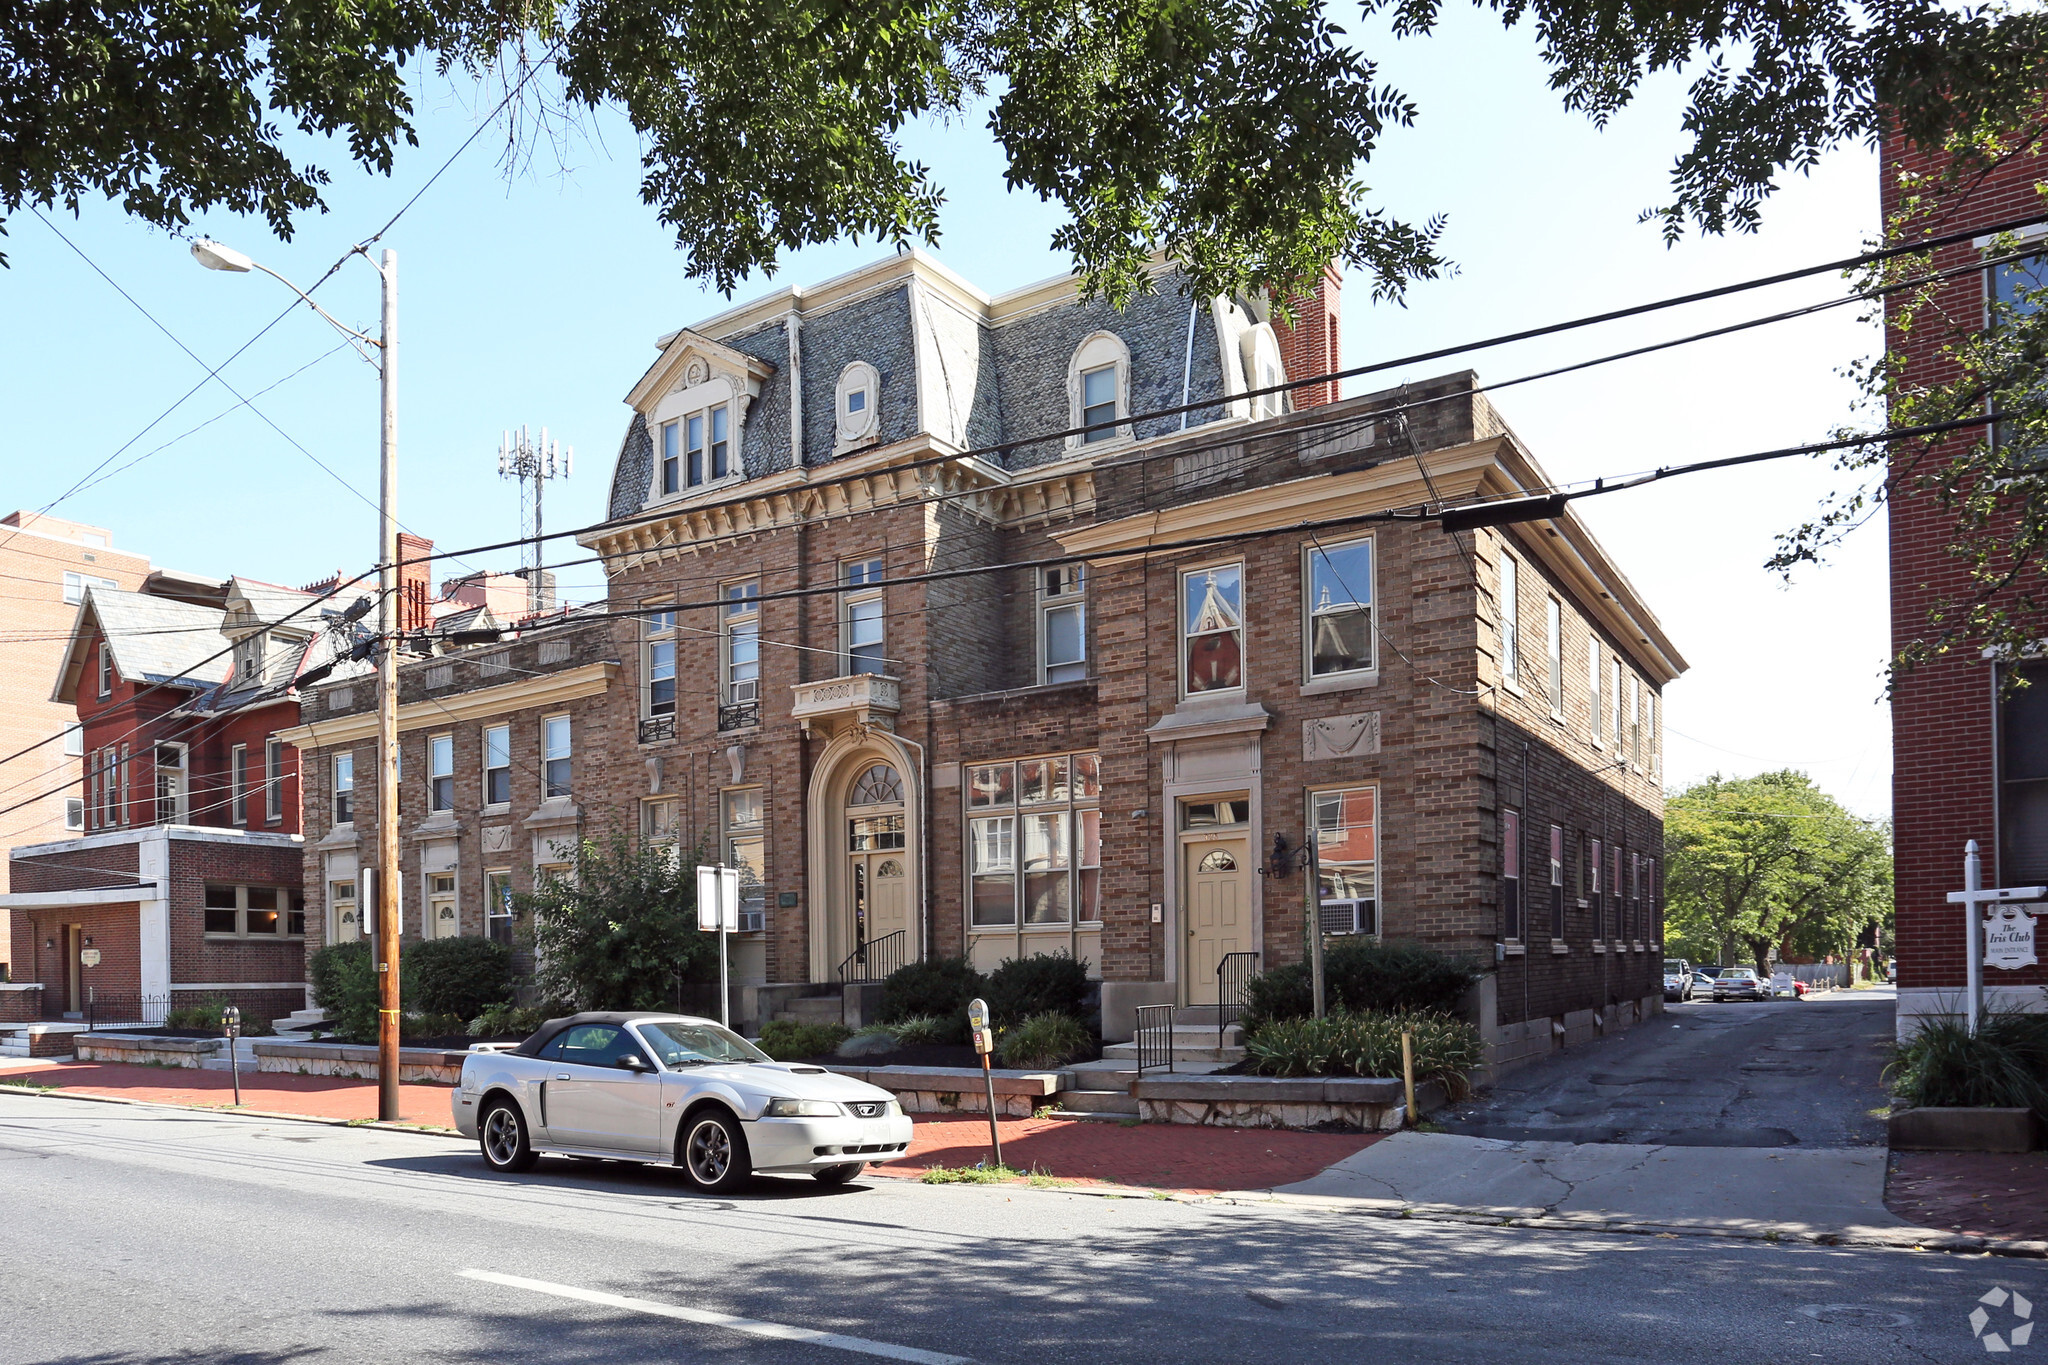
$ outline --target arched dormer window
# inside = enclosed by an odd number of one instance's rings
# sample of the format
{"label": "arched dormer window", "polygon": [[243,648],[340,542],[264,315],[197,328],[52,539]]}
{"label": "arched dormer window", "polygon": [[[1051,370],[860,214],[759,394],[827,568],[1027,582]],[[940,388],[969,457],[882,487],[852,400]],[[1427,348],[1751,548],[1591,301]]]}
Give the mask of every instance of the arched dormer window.
{"label": "arched dormer window", "polygon": [[[1247,391],[1255,391],[1286,383],[1287,377],[1276,333],[1271,323],[1262,323],[1248,329],[1239,341]],[[1262,394],[1252,399],[1250,416],[1255,420],[1281,415],[1289,410],[1288,394],[1284,392]]]}
{"label": "arched dormer window", "polygon": [[879,434],[879,374],[873,366],[863,361],[854,361],[842,370],[835,390],[835,455],[872,443]]}
{"label": "arched dormer window", "polygon": [[[1086,338],[1071,358],[1068,377],[1070,427],[1083,427],[1129,418],[1130,352],[1116,334],[1101,330]],[[1127,425],[1105,426],[1067,438],[1070,450],[1131,440],[1132,427]]]}

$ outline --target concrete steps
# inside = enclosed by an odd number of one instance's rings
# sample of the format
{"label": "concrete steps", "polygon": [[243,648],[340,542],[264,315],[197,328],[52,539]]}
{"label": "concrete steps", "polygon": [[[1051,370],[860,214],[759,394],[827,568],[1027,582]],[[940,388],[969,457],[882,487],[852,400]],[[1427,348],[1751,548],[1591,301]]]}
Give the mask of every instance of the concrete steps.
{"label": "concrete steps", "polygon": [[[1189,1026],[1176,1023],[1170,1032],[1170,1042],[1174,1060],[1231,1063],[1244,1059],[1243,1029],[1235,1023],[1226,1026],[1222,1033],[1222,1046],[1218,1046],[1218,1032],[1212,1020],[1205,1026]],[[1105,1060],[1135,1061],[1138,1055],[1136,1042],[1110,1044],[1103,1053]]]}

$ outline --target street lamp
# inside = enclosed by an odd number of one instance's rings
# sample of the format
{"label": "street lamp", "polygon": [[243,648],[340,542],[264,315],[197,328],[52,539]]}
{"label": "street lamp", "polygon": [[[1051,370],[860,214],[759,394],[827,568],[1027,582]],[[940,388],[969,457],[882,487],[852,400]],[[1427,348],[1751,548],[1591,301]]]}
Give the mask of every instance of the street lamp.
{"label": "street lamp", "polygon": [[399,956],[398,697],[397,661],[398,611],[398,527],[396,517],[397,405],[396,401],[397,293],[395,250],[383,249],[381,263],[371,260],[365,246],[354,248],[381,275],[381,334],[375,339],[342,324],[286,277],[226,245],[203,237],[192,242],[191,255],[207,269],[232,273],[263,272],[278,280],[339,331],[379,369],[381,401],[379,540],[378,743],[378,862],[375,875],[379,988],[379,1119],[398,1120],[400,988]]}

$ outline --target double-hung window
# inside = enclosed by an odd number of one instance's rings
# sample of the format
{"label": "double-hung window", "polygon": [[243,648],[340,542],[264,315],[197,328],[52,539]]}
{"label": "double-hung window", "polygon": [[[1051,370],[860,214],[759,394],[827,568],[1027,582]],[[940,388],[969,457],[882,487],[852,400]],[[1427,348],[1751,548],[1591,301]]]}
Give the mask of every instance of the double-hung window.
{"label": "double-hung window", "polygon": [[1597,941],[1606,937],[1605,910],[1602,893],[1603,841],[1589,836],[1586,842],[1584,864],[1582,874],[1582,886],[1590,906],[1593,938]]}
{"label": "double-hung window", "polygon": [[1553,941],[1564,941],[1566,925],[1564,889],[1564,832],[1561,826],[1551,825],[1550,832],[1549,866],[1551,925],[1550,934]]}
{"label": "double-hung window", "polygon": [[1184,695],[1242,689],[1245,685],[1243,642],[1243,567],[1241,563],[1184,571],[1180,574],[1182,689]]}
{"label": "double-hung window", "polygon": [[731,471],[730,444],[730,407],[722,404],[662,424],[660,435],[660,484],[663,495],[676,493],[687,487],[698,487],[727,477]]}
{"label": "double-hung window", "polygon": [[283,742],[275,738],[267,738],[265,746],[265,810],[266,822],[280,822],[283,817],[285,798],[284,788],[285,776]]}
{"label": "double-hung window", "polygon": [[[2023,319],[2036,312],[2048,287],[2048,260],[2037,254],[2030,258],[2006,262],[1986,268],[1986,326],[1988,330]],[[2014,473],[2038,474],[2048,468],[2048,445],[2037,444],[2012,454]],[[2014,436],[2007,423],[2001,422],[1992,427],[1991,438],[1995,445],[2004,447],[2013,445]],[[2042,239],[2037,238],[2027,245],[2043,247]]]}
{"label": "double-hung window", "polygon": [[512,877],[510,870],[498,869],[485,871],[485,916],[487,937],[496,942],[510,944],[513,939],[514,915]]}
{"label": "double-hung window", "polygon": [[643,618],[645,698],[645,713],[649,718],[674,716],[677,697],[676,614],[672,608],[664,606],[650,612]]}
{"label": "double-hung window", "polygon": [[842,625],[847,675],[886,673],[883,580],[884,563],[880,557],[875,557],[846,563],[842,567]]}
{"label": "double-hung window", "polygon": [[341,752],[332,756],[333,823],[337,825],[350,824],[353,819],[353,753]]}
{"label": "double-hung window", "polygon": [[1628,679],[1629,701],[1629,719],[1628,736],[1629,752],[1632,762],[1640,769],[1643,764],[1643,753],[1641,727],[1641,682],[1635,675],[1631,674]]}
{"label": "double-hung window", "polygon": [[1588,639],[1587,666],[1588,704],[1591,741],[1597,745],[1601,743],[1603,726],[1602,709],[1602,665],[1600,645],[1597,636]]}
{"label": "double-hung window", "polygon": [[740,932],[761,932],[765,930],[766,871],[765,858],[765,822],[763,792],[759,787],[724,791],[721,800],[726,863],[739,871],[738,928]]}
{"label": "double-hung window", "polygon": [[485,727],[483,731],[483,796],[485,805],[495,807],[509,806],[512,793],[511,748],[511,728],[509,724],[498,724]]}
{"label": "double-hung window", "polygon": [[760,723],[760,587],[757,579],[725,586],[723,593],[722,648],[724,696],[719,718],[719,730],[743,729]]}
{"label": "double-hung window", "polygon": [[249,778],[248,753],[245,745],[238,744],[231,747],[230,755],[230,822],[235,825],[246,825],[248,818],[248,803],[247,799]]}
{"label": "double-hung window", "polygon": [[1548,657],[1548,693],[1551,710],[1554,716],[1562,718],[1564,710],[1564,688],[1563,683],[1564,665],[1562,608],[1558,598],[1548,597],[1547,602]]}
{"label": "double-hung window", "polygon": [[1085,569],[1076,563],[1039,570],[1039,634],[1042,684],[1076,681],[1087,677],[1085,598]]}
{"label": "double-hung window", "polygon": [[153,746],[153,759],[156,806],[156,823],[161,824],[181,823],[189,817],[187,763],[189,750],[187,745],[180,743],[159,743]]}
{"label": "double-hung window", "polygon": [[1520,659],[1518,639],[1518,605],[1519,593],[1517,560],[1504,552],[1500,557],[1499,578],[1499,602],[1500,668],[1503,680],[1518,683],[1520,675]]}
{"label": "double-hung window", "polygon": [[115,671],[110,643],[102,642],[98,651],[98,698],[104,700],[111,696]]}
{"label": "double-hung window", "polygon": [[1027,926],[1059,926],[1100,921],[1100,780],[1098,755],[1087,753],[969,766],[967,777],[970,924],[976,929]]}
{"label": "double-hung window", "polygon": [[1118,416],[1117,367],[1113,363],[1084,371],[1080,377],[1081,391],[1081,426],[1093,428],[1083,435],[1084,444],[1115,439],[1120,432],[1115,423]]}
{"label": "double-hung window", "polygon": [[1609,927],[1612,939],[1618,944],[1625,936],[1622,872],[1623,849],[1619,843],[1611,843],[1608,848],[1608,870],[1607,885],[1608,901],[1610,906]]}
{"label": "double-hung window", "polygon": [[571,718],[567,716],[553,716],[543,719],[543,797],[547,799],[564,798],[571,796],[571,765],[572,747]]}
{"label": "double-hung window", "polygon": [[1506,809],[1501,815],[1502,859],[1502,890],[1506,940],[1519,941],[1523,938],[1520,854],[1520,817],[1518,812]]}
{"label": "double-hung window", "polygon": [[1379,923],[1376,883],[1376,788],[1367,786],[1311,794],[1320,925],[1325,934],[1378,935]]}
{"label": "double-hung window", "polygon": [[1304,584],[1307,607],[1304,629],[1307,676],[1311,679],[1364,673],[1374,666],[1374,632],[1372,612],[1373,542],[1369,538],[1332,546],[1313,545],[1305,549],[1306,566]]}
{"label": "double-hung window", "polygon": [[95,587],[107,590],[118,590],[118,585],[114,580],[90,576],[66,570],[63,574],[63,602],[75,605],[82,602],[89,587]]}
{"label": "double-hung window", "polygon": [[436,813],[452,811],[454,806],[454,771],[453,736],[448,734],[430,736],[428,743],[428,762],[429,810]]}

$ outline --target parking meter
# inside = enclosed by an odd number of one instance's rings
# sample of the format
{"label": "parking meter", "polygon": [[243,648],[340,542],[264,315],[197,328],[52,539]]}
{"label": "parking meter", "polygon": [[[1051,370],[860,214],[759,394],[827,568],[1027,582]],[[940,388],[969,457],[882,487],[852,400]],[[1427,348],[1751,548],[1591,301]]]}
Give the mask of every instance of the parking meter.
{"label": "parking meter", "polygon": [[984,1000],[977,998],[969,1002],[967,1013],[975,1049],[979,1055],[984,1071],[994,1165],[1000,1167],[1002,1163],[997,1109],[991,1069],[990,1055],[993,1050],[993,1037],[988,1006]]}
{"label": "parking meter", "polygon": [[240,1106],[242,1102],[239,1087],[238,1055],[236,1041],[239,1035],[241,1016],[238,1007],[230,1004],[223,1007],[221,1018],[224,1036],[227,1040],[236,1106]]}

